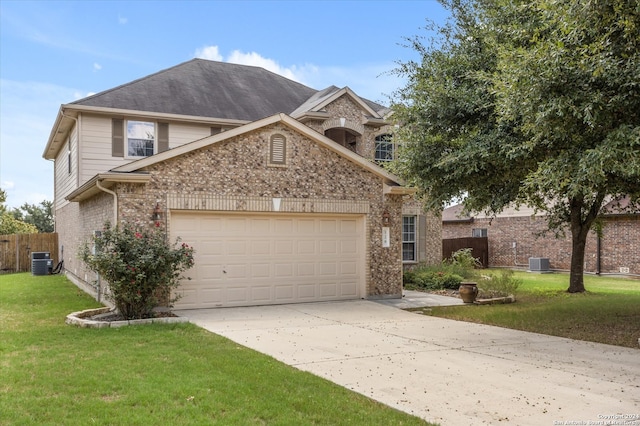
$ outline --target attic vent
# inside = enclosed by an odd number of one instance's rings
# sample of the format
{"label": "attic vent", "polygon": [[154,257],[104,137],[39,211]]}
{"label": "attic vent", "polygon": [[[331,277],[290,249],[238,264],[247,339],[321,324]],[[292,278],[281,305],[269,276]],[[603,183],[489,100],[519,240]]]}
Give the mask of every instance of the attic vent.
{"label": "attic vent", "polygon": [[285,137],[279,134],[274,134],[276,135],[271,136],[270,142],[269,159],[269,163],[272,165],[286,165],[286,141]]}

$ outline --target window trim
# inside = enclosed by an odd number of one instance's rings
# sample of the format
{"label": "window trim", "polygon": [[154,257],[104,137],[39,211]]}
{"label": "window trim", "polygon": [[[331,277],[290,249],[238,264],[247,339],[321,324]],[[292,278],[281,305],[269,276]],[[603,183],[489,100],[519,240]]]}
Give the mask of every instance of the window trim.
{"label": "window trim", "polygon": [[[395,155],[396,147],[393,138],[392,134],[388,133],[383,133],[375,137],[374,154],[374,161],[378,163],[389,163],[395,159]],[[383,152],[386,154],[384,158],[378,156],[378,154]],[[378,149],[384,144],[385,146],[385,150]],[[389,153],[392,156],[389,159]]]}
{"label": "window trim", "polygon": [[[158,153],[158,123],[154,121],[148,121],[137,119],[125,119],[124,122],[123,147],[124,151],[124,158],[129,159],[140,159],[149,157]],[[148,123],[153,125],[154,132],[153,147],[153,151],[150,155],[146,156],[138,156],[129,154],[129,123]]]}
{"label": "window trim", "polygon": [[[402,263],[418,263],[417,257],[418,233],[418,229],[417,225],[418,223],[416,215],[403,215],[402,218],[401,241],[402,239]],[[405,244],[413,244],[413,254],[412,259],[405,259]],[[412,219],[412,224],[409,225],[413,227],[411,232],[405,232],[405,219]],[[406,234],[412,234],[413,240],[405,239]]]}
{"label": "window trim", "polygon": [[472,228],[472,237],[475,238],[486,238],[488,235],[488,229],[486,228]]}

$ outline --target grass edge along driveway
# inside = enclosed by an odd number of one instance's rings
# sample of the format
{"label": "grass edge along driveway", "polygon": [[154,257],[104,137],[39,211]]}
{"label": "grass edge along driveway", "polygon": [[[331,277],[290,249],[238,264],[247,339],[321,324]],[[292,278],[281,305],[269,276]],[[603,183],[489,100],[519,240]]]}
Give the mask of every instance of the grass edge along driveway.
{"label": "grass edge along driveway", "polygon": [[418,418],[391,408],[313,375],[294,368],[190,324],[158,324],[102,329],[78,328],[64,324],[65,316],[71,312],[99,306],[97,302],[79,290],[63,276],[32,276],[28,274],[0,275],[0,425],[139,425],[160,424],[183,425],[207,424],[242,425],[401,425],[430,424]]}
{"label": "grass edge along driveway", "polygon": [[522,281],[516,293],[516,303],[502,305],[464,306],[424,308],[410,309],[438,317],[485,324],[561,337],[639,349],[640,329],[640,280],[608,276],[584,275],[587,292],[574,294],[567,293],[569,276],[564,273],[540,274],[524,272],[515,272],[514,277]]}

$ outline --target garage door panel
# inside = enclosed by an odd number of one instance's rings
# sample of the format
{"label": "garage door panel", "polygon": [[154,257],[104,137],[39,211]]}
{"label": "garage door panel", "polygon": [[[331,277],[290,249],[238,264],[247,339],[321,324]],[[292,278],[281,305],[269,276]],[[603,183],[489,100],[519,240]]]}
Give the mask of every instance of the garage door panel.
{"label": "garage door panel", "polygon": [[271,286],[265,285],[261,286],[250,286],[251,296],[251,300],[254,302],[272,302],[272,293],[271,295],[272,290]]}
{"label": "garage door panel", "polygon": [[231,304],[236,304],[240,303],[244,304],[249,302],[248,293],[249,295],[249,288],[245,286],[241,287],[228,287],[226,292],[227,296],[227,301]]}
{"label": "garage door panel", "polygon": [[295,231],[294,226],[294,220],[292,219],[276,219],[275,222],[275,229],[276,235],[280,234],[285,234],[290,235]]}
{"label": "garage door panel", "polygon": [[325,240],[319,242],[319,249],[318,251],[320,255],[332,254],[336,254],[337,252],[337,242],[333,240]]}
{"label": "garage door panel", "polygon": [[349,275],[355,276],[357,273],[357,264],[354,262],[341,262],[340,265],[340,274],[344,276]]}
{"label": "garage door panel", "polygon": [[271,254],[271,242],[267,240],[253,240],[251,246],[251,254],[255,256],[267,256]]}
{"label": "garage door panel", "polygon": [[250,279],[270,278],[271,274],[271,265],[267,263],[261,263],[253,264],[249,265],[250,273]]}
{"label": "garage door panel", "polygon": [[247,249],[247,245],[248,247],[247,241],[239,240],[231,240],[226,242],[225,247],[226,245],[226,254],[233,256],[236,255],[245,256],[248,254]]}
{"label": "garage door panel", "polygon": [[299,263],[295,266],[297,266],[297,276],[302,277],[308,277],[313,276],[316,274],[316,270],[315,263]]}
{"label": "garage door panel", "polygon": [[301,301],[312,301],[317,299],[317,285],[314,283],[307,284],[301,284],[297,286],[298,292],[298,299]]}
{"label": "garage door panel", "polygon": [[341,220],[340,223],[340,232],[344,234],[353,234],[357,233],[357,222],[354,220]]}
{"label": "garage door panel", "polygon": [[223,266],[223,275],[225,279],[230,280],[240,279],[244,279],[248,278],[247,273],[247,265],[244,263],[237,263],[233,264],[229,263],[229,264]]}
{"label": "garage door panel", "polygon": [[320,283],[319,287],[320,293],[319,291],[319,296],[322,298],[337,298],[339,294],[337,291],[338,287],[337,284],[333,283]]}
{"label": "garage door panel", "polygon": [[274,278],[291,277],[294,275],[294,265],[291,263],[280,263],[274,265]]}
{"label": "garage door panel", "polygon": [[281,216],[277,215],[203,213],[171,212],[171,237],[180,237],[196,250],[196,265],[187,274],[193,280],[182,282],[179,291],[185,296],[175,304],[180,308],[188,308],[288,303],[333,300],[360,297],[364,291],[364,221],[363,217],[296,215]]}
{"label": "garage door panel", "polygon": [[295,245],[293,240],[276,240],[275,245],[275,249],[274,253],[277,255],[292,255],[294,252],[294,247]]}

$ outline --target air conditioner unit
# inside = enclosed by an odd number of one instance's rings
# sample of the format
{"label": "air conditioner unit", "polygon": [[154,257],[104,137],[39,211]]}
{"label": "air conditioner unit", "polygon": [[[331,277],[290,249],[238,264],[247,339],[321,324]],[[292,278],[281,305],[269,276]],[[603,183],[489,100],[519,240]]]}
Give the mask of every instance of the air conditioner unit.
{"label": "air conditioner unit", "polygon": [[549,259],[547,258],[540,258],[530,257],[529,260],[529,270],[532,272],[549,272],[550,270],[549,263]]}

